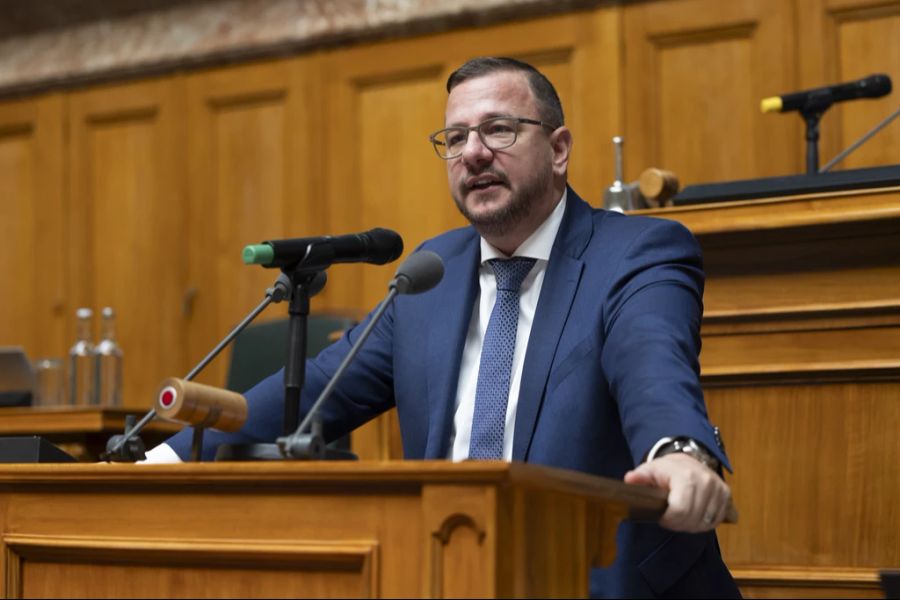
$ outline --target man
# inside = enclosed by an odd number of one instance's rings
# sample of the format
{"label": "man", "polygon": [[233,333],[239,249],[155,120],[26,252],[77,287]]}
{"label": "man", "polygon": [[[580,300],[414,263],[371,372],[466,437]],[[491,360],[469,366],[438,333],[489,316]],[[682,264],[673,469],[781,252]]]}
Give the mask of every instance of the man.
{"label": "man", "polygon": [[[728,464],[715,430],[708,422],[698,378],[703,276],[699,249],[691,234],[675,222],[621,215],[588,207],[565,182],[572,141],[553,85],[530,65],[506,58],[481,58],[469,61],[449,77],[445,127],[431,136],[436,152],[446,163],[451,195],[472,226],[444,234],[422,244],[443,257],[446,275],[436,288],[418,296],[400,296],[378,324],[324,408],[325,437],[335,438],[396,404],[406,459],[499,458],[545,464],[668,489],[668,508],[659,525],[625,522],[619,530],[615,565],[592,573],[592,596],[738,596],[738,591],[720,557],[714,529],[723,519],[731,492],[716,471]],[[251,415],[241,432],[231,435],[209,432],[203,456],[210,457],[219,443],[270,442],[281,433],[283,382],[279,372],[247,393]],[[303,405],[306,410],[330,377],[362,328],[355,329],[307,365]],[[168,442],[180,457],[189,456],[189,432],[182,432]]]}

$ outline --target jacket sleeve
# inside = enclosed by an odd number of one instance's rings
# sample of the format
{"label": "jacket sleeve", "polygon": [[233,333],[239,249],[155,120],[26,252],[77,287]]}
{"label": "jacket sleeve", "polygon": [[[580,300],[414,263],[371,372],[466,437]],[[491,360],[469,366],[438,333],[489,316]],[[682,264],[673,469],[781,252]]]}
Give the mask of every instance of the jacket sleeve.
{"label": "jacket sleeve", "polygon": [[605,340],[601,362],[620,412],[623,428],[635,464],[642,462],[652,445],[664,437],[687,436],[699,441],[715,454],[726,468],[731,468],[708,419],[699,378],[700,329],[704,280],[701,251],[692,233],[676,222],[660,219],[639,219],[642,225],[621,257],[604,310]]}

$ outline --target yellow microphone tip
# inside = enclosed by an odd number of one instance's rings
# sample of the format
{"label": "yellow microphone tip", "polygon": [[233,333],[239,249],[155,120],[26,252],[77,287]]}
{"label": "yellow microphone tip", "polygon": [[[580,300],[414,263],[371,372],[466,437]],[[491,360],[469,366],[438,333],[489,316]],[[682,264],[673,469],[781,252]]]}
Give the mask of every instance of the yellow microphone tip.
{"label": "yellow microphone tip", "polygon": [[780,112],[783,106],[781,96],[775,96],[773,97],[766,98],[761,101],[760,108],[763,113],[774,112]]}

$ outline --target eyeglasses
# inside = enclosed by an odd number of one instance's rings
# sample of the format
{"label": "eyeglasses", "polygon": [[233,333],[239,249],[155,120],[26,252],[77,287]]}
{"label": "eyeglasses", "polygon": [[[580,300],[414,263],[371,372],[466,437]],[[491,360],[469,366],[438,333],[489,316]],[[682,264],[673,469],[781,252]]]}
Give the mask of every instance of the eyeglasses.
{"label": "eyeglasses", "polygon": [[474,126],[468,127],[451,127],[440,130],[430,135],[429,138],[438,156],[443,159],[448,160],[462,155],[464,149],[471,131],[477,131],[481,142],[488,148],[492,150],[500,150],[513,145],[516,141],[520,124],[539,125],[553,132],[556,128],[540,121],[526,118],[501,116],[488,119]]}

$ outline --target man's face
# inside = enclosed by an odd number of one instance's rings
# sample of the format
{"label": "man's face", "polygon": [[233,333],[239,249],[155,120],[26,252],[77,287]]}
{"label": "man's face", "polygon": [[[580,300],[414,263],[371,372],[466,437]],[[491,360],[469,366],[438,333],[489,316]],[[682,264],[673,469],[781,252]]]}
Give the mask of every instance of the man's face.
{"label": "man's face", "polygon": [[[553,175],[553,154],[546,130],[539,125],[521,124],[516,142],[507,148],[492,150],[485,146],[475,130],[470,133],[461,156],[447,161],[450,191],[460,211],[483,235],[506,236],[521,227],[532,227],[537,212],[543,221],[545,208],[552,206],[555,201],[552,183]],[[523,117],[540,121],[536,103],[525,75],[517,72],[502,71],[465,81],[453,88],[448,98],[446,110],[446,126],[474,126],[489,118],[500,116]]]}

